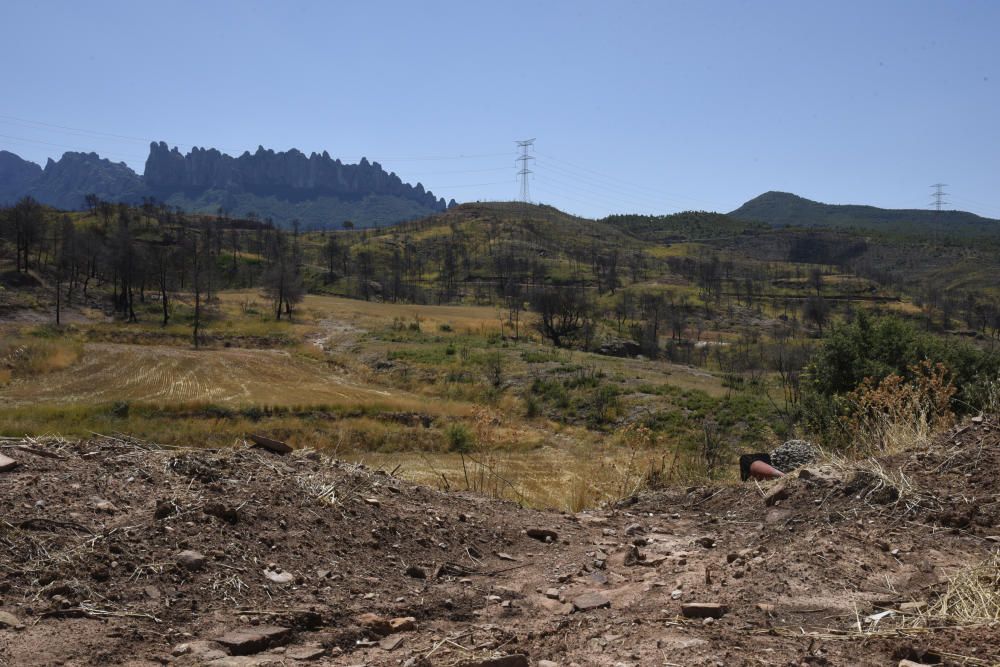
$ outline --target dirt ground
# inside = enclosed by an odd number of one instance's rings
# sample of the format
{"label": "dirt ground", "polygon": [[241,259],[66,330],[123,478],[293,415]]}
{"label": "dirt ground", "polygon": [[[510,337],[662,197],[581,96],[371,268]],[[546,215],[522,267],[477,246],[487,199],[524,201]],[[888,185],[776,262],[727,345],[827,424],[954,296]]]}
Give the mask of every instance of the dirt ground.
{"label": "dirt ground", "polygon": [[[444,666],[449,665],[895,665],[906,659],[927,664],[1000,664],[1000,624],[938,614],[951,578],[1000,550],[1000,422],[990,417],[955,428],[924,450],[865,465],[808,467],[775,484],[667,489],[584,514],[541,512],[466,494],[446,494],[399,480],[385,472],[339,462],[305,450],[282,455],[251,447],[222,450],[170,450],[123,438],[74,442],[52,439],[0,441],[0,517],[0,663],[14,665],[250,665],[283,664]],[[1000,580],[981,582],[996,597]]]}

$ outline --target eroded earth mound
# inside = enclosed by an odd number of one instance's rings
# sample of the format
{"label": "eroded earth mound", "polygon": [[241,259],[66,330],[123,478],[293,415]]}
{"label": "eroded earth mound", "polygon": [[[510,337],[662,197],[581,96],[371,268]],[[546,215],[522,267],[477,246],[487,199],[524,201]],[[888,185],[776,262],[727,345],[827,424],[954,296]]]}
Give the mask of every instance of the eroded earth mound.
{"label": "eroded earth mound", "polygon": [[390,475],[300,450],[285,455],[247,446],[224,450],[169,450],[122,437],[75,442],[53,439],[0,441],[0,663],[21,665],[158,664],[195,665],[329,664],[334,665],[793,665],[994,664],[1000,661],[1000,625],[982,616],[989,607],[961,604],[963,573],[973,572],[979,595],[1000,594],[982,563],[996,563],[1000,539],[1000,424],[988,417],[955,428],[926,449],[881,460],[810,465],[774,484],[670,489],[623,501],[615,507],[576,515],[528,510],[506,502],[415,486]]}

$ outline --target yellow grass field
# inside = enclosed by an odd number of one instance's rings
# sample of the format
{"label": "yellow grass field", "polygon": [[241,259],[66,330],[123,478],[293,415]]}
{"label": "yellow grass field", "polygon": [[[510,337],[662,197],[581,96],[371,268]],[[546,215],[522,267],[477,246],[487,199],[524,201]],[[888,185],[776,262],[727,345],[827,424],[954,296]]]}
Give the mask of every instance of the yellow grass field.
{"label": "yellow grass field", "polygon": [[13,382],[0,390],[0,402],[13,406],[36,404],[88,404],[124,401],[159,404],[201,402],[236,407],[252,405],[364,405],[385,404],[395,409],[453,411],[455,406],[440,402],[428,406],[425,399],[396,390],[384,389],[360,383],[318,361],[283,350],[216,349],[198,351],[176,347],[98,343],[85,345],[81,360],[70,368],[28,379]]}
{"label": "yellow grass field", "polygon": [[[424,305],[365,301],[331,296],[307,295],[297,311],[310,322],[320,322],[331,319],[363,328],[383,326],[397,318],[410,322],[419,320],[422,328],[434,330],[445,323],[457,331],[476,333],[499,330],[498,309],[491,307],[467,305]],[[260,301],[260,295],[255,290],[225,292],[220,295],[220,303],[231,308],[248,300]]]}

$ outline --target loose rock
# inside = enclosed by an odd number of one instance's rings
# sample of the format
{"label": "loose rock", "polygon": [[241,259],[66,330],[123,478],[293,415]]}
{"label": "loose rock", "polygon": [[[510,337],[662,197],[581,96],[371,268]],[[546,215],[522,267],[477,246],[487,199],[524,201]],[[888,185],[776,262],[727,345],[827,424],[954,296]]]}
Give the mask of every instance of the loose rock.
{"label": "loose rock", "polygon": [[299,647],[289,648],[285,655],[291,659],[301,661],[306,661],[318,659],[324,655],[326,651],[321,647]]}
{"label": "loose rock", "polygon": [[721,618],[728,610],[725,604],[717,603],[699,603],[694,602],[690,603],[686,603],[681,606],[682,615],[688,618]]}
{"label": "loose rock", "polygon": [[557,534],[554,530],[539,528],[530,528],[525,532],[528,536],[534,539],[546,542],[555,542],[558,538]]}
{"label": "loose rock", "polygon": [[18,466],[18,462],[13,459],[2,454],[0,454],[0,472],[6,472],[12,470]]}
{"label": "loose rock", "polygon": [[231,655],[252,655],[268,648],[285,642],[291,636],[291,630],[285,627],[265,625],[239,629],[231,631],[222,637],[214,640],[229,650]]}
{"label": "loose rock", "polygon": [[374,634],[381,636],[385,636],[390,634],[392,630],[389,621],[373,613],[366,613],[357,617],[357,622],[364,628]]}
{"label": "loose rock", "polygon": [[416,629],[416,619],[413,617],[397,617],[399,618],[394,618],[389,621],[390,631],[393,633],[398,633],[412,631]]}
{"label": "loose rock", "polygon": [[285,584],[293,582],[295,578],[292,573],[278,569],[265,569],[264,574],[266,578],[275,583],[281,584]]}
{"label": "loose rock", "polygon": [[186,550],[179,553],[176,558],[178,564],[186,569],[193,571],[203,568],[207,561],[206,557],[199,552],[192,550]]}
{"label": "loose rock", "polygon": [[17,617],[10,613],[6,612],[0,612],[0,628],[7,627],[17,629],[23,629],[24,626]]}
{"label": "loose rock", "polygon": [[529,663],[527,657],[522,654],[513,654],[495,658],[490,658],[479,660],[466,661],[459,664],[459,667],[529,667]]}
{"label": "loose rock", "polygon": [[596,609],[610,607],[611,603],[609,599],[599,592],[588,592],[579,596],[572,601],[573,606],[577,611],[584,612]]}

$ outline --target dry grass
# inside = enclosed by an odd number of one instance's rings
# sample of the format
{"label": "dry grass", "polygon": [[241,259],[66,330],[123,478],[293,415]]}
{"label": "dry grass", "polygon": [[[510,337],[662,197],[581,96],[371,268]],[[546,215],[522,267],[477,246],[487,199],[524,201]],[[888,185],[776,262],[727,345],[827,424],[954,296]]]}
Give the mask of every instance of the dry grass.
{"label": "dry grass", "polygon": [[951,625],[962,625],[991,624],[1000,622],[1000,552],[995,551],[985,560],[973,566],[961,570],[950,578],[947,589],[927,610],[921,619],[929,624],[943,621]]}
{"label": "dry grass", "polygon": [[515,501],[527,506],[575,512],[627,497],[655,482],[686,480],[695,466],[694,455],[673,449],[669,443],[658,441],[642,429],[629,429],[610,439],[598,439],[594,434],[579,430],[568,430],[551,438],[544,438],[544,433],[523,431],[517,436],[499,421],[494,420],[486,425],[481,418],[474,429],[477,443],[470,452],[403,452],[390,454],[358,452],[349,457],[372,466],[392,470],[398,468],[397,474],[412,481],[448,490],[467,490],[497,498]]}
{"label": "dry grass", "polygon": [[888,455],[928,446],[935,434],[949,428],[954,422],[955,416],[950,404],[956,392],[951,372],[942,364],[935,364],[925,361],[909,368],[913,379],[907,380],[898,375],[890,375],[877,382],[868,377],[846,398],[851,414],[843,419],[844,430],[850,441],[849,449],[860,457]]}
{"label": "dry grass", "polygon": [[402,391],[375,386],[346,375],[315,358],[322,355],[303,347],[296,354],[283,350],[252,350],[236,348],[198,351],[167,346],[100,343],[83,346],[83,358],[74,367],[57,370],[68,359],[62,354],[45,362],[50,371],[47,375],[12,384],[0,390],[0,399],[11,405],[62,405],[110,403],[118,401],[165,404],[204,402],[233,407],[256,405],[286,406],[295,405],[382,406],[384,410],[419,411],[452,415],[468,414],[467,407],[446,401],[428,403],[425,399]]}
{"label": "dry grass", "polygon": [[[372,328],[387,326],[397,318],[408,322],[418,321],[424,330],[433,331],[443,324],[450,325],[455,331],[480,332],[486,333],[499,329],[498,310],[492,307],[461,305],[427,305],[375,302],[329,296],[308,295],[299,308],[297,317],[300,321],[309,322],[331,317],[363,327]],[[247,301],[261,298],[256,292],[250,291],[225,292],[220,297],[220,303],[227,310]]]}
{"label": "dry grass", "polygon": [[64,370],[74,365],[83,355],[83,346],[73,341],[24,338],[11,338],[0,343],[0,386],[17,378],[33,378]]}
{"label": "dry grass", "polygon": [[860,486],[863,500],[907,514],[923,509],[935,509],[940,506],[934,495],[916,486],[908,476],[899,468],[888,468],[879,460],[873,457],[853,459],[824,452],[824,459],[838,470],[843,471],[845,479],[855,482]]}

